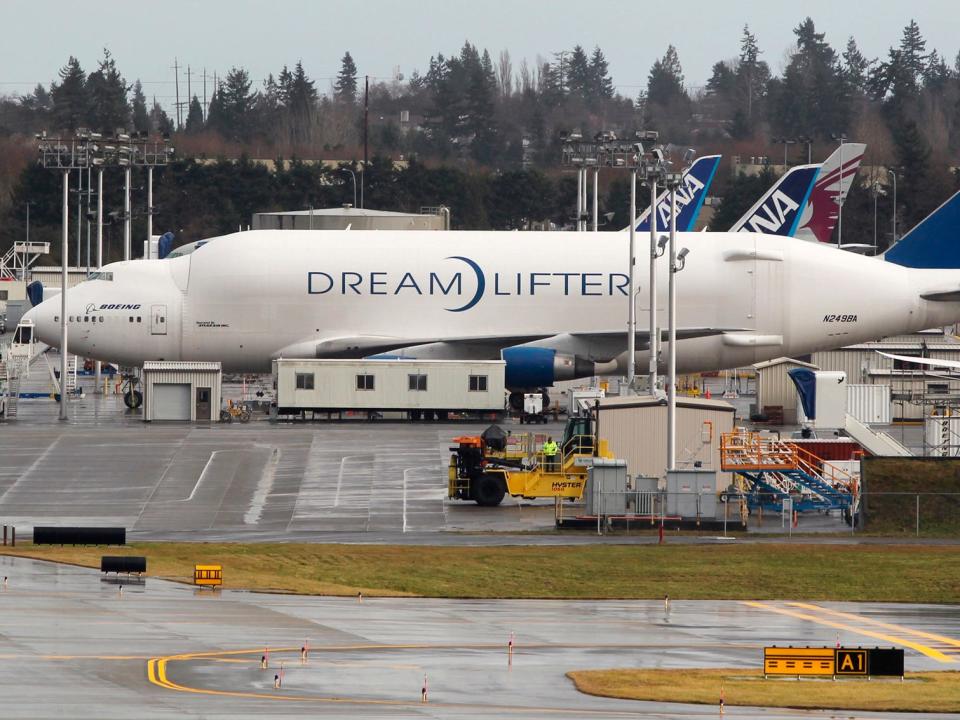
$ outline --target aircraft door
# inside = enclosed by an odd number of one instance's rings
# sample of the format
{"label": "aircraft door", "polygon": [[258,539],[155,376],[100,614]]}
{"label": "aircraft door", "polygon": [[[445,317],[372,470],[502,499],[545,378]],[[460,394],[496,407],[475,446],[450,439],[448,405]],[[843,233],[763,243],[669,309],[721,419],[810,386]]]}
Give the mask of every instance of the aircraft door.
{"label": "aircraft door", "polygon": [[151,335],[167,335],[167,322],[166,324],[167,309],[167,305],[151,305]]}

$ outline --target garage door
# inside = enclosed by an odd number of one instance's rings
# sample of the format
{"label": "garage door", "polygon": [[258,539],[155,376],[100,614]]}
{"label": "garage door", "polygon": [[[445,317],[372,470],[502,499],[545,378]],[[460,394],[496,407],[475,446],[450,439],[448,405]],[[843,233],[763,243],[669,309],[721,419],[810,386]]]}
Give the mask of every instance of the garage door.
{"label": "garage door", "polygon": [[189,384],[156,384],[153,388],[153,397],[152,420],[174,420],[189,421],[191,417],[191,396]]}

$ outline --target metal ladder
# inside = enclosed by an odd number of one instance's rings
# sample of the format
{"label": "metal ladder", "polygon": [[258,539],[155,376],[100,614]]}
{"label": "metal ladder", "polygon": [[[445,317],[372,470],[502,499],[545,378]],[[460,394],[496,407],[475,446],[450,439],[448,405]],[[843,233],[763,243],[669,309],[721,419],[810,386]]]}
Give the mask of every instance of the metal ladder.
{"label": "metal ladder", "polygon": [[0,374],[5,378],[6,394],[6,399],[4,411],[4,416],[8,419],[17,417],[17,411],[22,373],[24,373],[24,364],[21,358],[14,356],[10,356],[5,363],[0,363]]}
{"label": "metal ladder", "polygon": [[67,359],[67,375],[64,381],[64,388],[68,397],[76,396],[77,382],[78,356],[70,354]]}

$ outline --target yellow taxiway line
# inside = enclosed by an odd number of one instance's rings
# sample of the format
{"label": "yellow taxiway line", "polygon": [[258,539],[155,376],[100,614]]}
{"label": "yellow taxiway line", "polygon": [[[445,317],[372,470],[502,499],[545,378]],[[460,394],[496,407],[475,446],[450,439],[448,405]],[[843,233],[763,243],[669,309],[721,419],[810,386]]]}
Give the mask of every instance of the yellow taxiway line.
{"label": "yellow taxiway line", "polygon": [[[932,647],[902,637],[870,630],[860,626],[856,626],[831,620],[815,615],[759,602],[746,601],[742,604],[755,608],[788,616],[822,625],[863,635],[896,645],[907,647],[943,663],[954,663],[955,659]],[[867,619],[854,615],[846,614],[850,619],[861,624],[868,624]],[[825,609],[818,606],[809,605],[805,607],[821,612]],[[916,635],[920,631],[915,632],[903,627],[907,633]]]}
{"label": "yellow taxiway line", "polygon": [[[233,691],[194,687],[178,684],[167,678],[167,667],[170,662],[195,659],[215,660],[228,656],[261,654],[265,648],[191,653],[152,658],[147,661],[147,675],[149,682],[159,687],[180,692],[223,697],[284,701],[416,708],[424,706],[417,700],[381,699],[326,696],[271,694],[246,691]],[[582,715],[583,710],[557,707],[531,706],[510,706],[444,703],[429,703],[432,708],[482,708],[495,711],[505,711],[517,714],[523,713],[569,715],[576,717]],[[339,649],[427,649],[435,647],[427,644],[390,645],[370,645],[343,646]],[[634,710],[595,710],[590,713],[614,717],[637,717]],[[269,648],[271,653],[294,653],[299,657],[299,648]],[[338,648],[323,647],[324,652]],[[502,647],[502,643],[496,645],[482,647]],[[445,649],[452,646],[441,646]]]}
{"label": "yellow taxiway line", "polygon": [[899,625],[887,623],[869,618],[826,608],[816,605],[791,601],[789,605],[859,622],[886,629],[942,643],[960,648],[960,640],[920,630],[909,628]]}

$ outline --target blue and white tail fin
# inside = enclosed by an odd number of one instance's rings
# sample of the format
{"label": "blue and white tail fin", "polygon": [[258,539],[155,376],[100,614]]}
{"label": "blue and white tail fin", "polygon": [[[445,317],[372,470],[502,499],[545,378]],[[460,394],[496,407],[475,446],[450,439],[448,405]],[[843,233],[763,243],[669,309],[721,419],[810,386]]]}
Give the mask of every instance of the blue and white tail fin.
{"label": "blue and white tail fin", "polygon": [[[678,232],[692,231],[715,175],[721,159],[721,155],[712,155],[699,158],[683,173],[681,186],[677,190],[677,203],[678,209],[676,224]],[[656,230],[668,233],[671,211],[670,192],[664,192],[658,196]],[[636,228],[638,232],[650,232],[650,207],[639,216]]]}
{"label": "blue and white tail fin", "polygon": [[820,163],[793,167],[776,182],[731,228],[730,232],[756,232],[790,237],[794,235],[807,202],[821,168]]}
{"label": "blue and white tail fin", "polygon": [[906,267],[936,269],[960,269],[960,191],[952,196],[906,234],[894,245],[882,255],[885,260]]}

